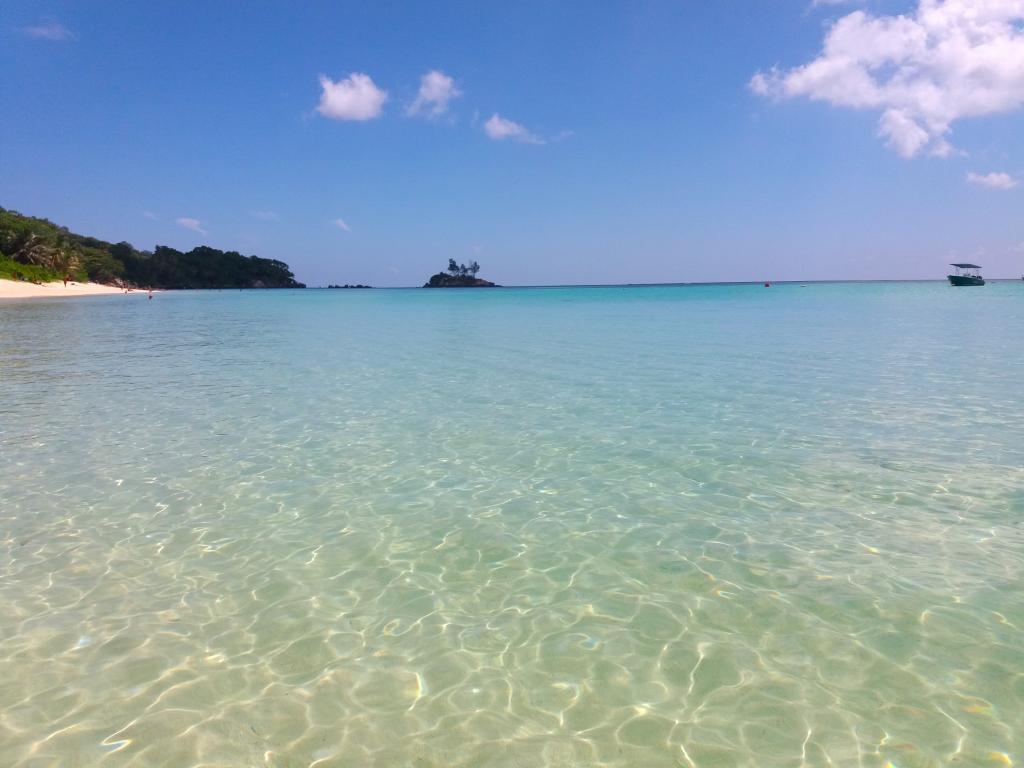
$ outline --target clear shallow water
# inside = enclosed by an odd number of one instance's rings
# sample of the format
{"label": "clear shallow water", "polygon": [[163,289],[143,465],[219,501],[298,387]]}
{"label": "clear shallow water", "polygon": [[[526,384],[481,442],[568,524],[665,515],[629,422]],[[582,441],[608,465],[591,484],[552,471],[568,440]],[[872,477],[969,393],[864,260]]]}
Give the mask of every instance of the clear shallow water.
{"label": "clear shallow water", "polygon": [[0,766],[496,766],[1005,766],[1024,762],[1024,283],[969,290],[919,284],[438,291],[208,292],[0,304]]}

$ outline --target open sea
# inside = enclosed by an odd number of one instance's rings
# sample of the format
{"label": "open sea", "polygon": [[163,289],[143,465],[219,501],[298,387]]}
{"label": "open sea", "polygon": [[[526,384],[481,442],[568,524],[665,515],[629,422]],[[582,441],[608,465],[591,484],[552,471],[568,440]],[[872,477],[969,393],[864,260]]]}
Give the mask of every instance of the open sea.
{"label": "open sea", "polygon": [[727,768],[919,768],[1024,766],[1024,282],[954,289],[940,282],[453,290],[344,290],[191,292],[0,303],[0,767],[181,766],[268,768]]}

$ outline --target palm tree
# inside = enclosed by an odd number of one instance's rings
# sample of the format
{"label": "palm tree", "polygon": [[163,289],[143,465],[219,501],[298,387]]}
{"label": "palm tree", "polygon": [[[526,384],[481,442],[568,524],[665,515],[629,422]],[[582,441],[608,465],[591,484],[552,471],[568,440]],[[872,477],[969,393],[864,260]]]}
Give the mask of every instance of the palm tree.
{"label": "palm tree", "polygon": [[12,258],[23,263],[39,266],[62,275],[71,273],[77,266],[77,255],[71,241],[63,234],[51,239],[42,238],[29,230],[16,234],[9,245]]}

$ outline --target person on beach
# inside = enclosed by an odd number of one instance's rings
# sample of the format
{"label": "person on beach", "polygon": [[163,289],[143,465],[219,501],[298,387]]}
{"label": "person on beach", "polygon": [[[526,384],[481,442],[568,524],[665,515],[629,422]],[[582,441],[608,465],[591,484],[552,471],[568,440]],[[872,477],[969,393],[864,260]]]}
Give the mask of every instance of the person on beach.
{"label": "person on beach", "polygon": [[153,292],[151,287],[148,291],[148,299],[151,300],[153,299]]}
{"label": "person on beach", "polygon": [[70,275],[65,275],[63,279],[64,288],[65,287],[67,287]]}

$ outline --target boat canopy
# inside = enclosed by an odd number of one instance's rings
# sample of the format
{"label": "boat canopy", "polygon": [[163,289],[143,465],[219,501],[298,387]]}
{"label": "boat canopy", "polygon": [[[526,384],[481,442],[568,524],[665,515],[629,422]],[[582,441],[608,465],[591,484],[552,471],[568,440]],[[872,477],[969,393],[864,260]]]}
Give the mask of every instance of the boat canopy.
{"label": "boat canopy", "polygon": [[979,269],[982,268],[978,265],[966,263],[953,263],[949,265],[957,268],[966,269]]}

